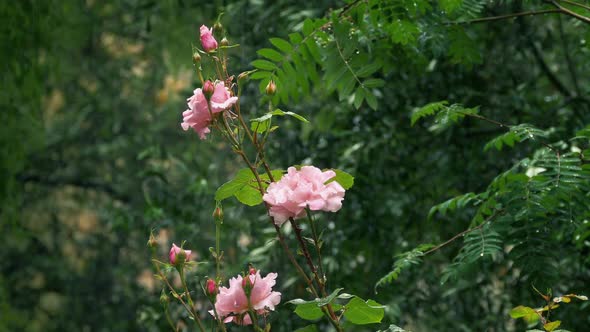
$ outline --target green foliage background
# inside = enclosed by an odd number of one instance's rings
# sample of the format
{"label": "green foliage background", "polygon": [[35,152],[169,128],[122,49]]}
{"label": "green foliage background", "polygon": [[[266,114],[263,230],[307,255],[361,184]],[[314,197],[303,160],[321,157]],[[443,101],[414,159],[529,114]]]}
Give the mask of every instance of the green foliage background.
{"label": "green foliage background", "polygon": [[[369,327],[372,331],[395,324],[413,331],[513,331],[526,329],[507,315],[511,308],[524,303],[533,307],[542,304],[532,288],[590,294],[590,226],[588,159],[590,134],[590,30],[587,24],[566,15],[552,14],[461,24],[450,23],[553,7],[540,1],[351,1],[216,1],[210,3],[174,0],[72,1],[6,1],[0,4],[2,87],[0,94],[0,208],[2,249],[0,255],[0,331],[155,331],[167,329],[159,302],[160,285],[153,280],[146,241],[152,228],[158,236],[162,258],[173,241],[196,251],[200,260],[207,260],[214,241],[214,190],[236,174],[238,161],[214,134],[207,142],[179,127],[186,100],[198,83],[191,61],[191,44],[198,44],[198,26],[213,24],[220,11],[231,42],[241,46],[231,51],[231,68],[235,74],[258,67],[241,99],[242,110],[255,119],[267,110],[257,102],[261,90],[272,77],[278,85],[275,103],[308,119],[310,124],[281,117],[267,157],[275,169],[302,163],[341,169],[355,175],[355,186],[347,192],[343,210],[319,217],[324,233],[324,262],[330,277],[329,286],[387,305],[385,323]],[[284,300],[308,296],[272,238],[261,207],[244,207],[231,200],[225,203],[224,245],[227,276],[239,273],[251,261],[264,271],[277,271]],[[569,331],[584,331],[590,323],[587,304],[564,307],[556,314]],[[274,331],[291,331],[306,325],[285,303],[272,318]],[[424,243],[438,244],[471,227],[482,227],[425,258],[411,250]],[[508,129],[464,113],[514,125]],[[214,267],[202,264],[197,271],[200,277],[212,272]],[[537,176],[526,176],[528,170],[546,169]],[[190,281],[195,289],[200,281],[195,274]],[[376,289],[375,283],[390,274]],[[389,274],[395,266],[401,273]]]}

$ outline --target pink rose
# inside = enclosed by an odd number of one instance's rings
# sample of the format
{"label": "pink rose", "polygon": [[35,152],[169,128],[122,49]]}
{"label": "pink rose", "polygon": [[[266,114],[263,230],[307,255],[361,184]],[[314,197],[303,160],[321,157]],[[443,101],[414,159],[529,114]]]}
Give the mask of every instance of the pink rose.
{"label": "pink rose", "polygon": [[269,213],[274,219],[275,223],[280,226],[290,218],[301,218],[307,215],[305,211],[306,207],[315,211],[320,210],[332,212],[338,211],[341,207],[345,192],[343,187],[335,181],[325,184],[329,180],[337,175],[333,170],[322,171],[318,168],[313,166],[303,166],[299,171],[294,167],[289,167],[287,174],[282,177],[280,181],[271,183],[263,197],[264,201],[271,206]]}
{"label": "pink rose", "polygon": [[[215,308],[219,317],[223,319],[225,323],[232,322],[242,325],[247,325],[252,324],[251,319],[247,313],[248,309],[248,299],[243,287],[244,279],[240,274],[238,276],[229,280],[229,288],[224,287],[220,287],[215,304]],[[276,305],[280,304],[281,296],[281,292],[272,291],[272,287],[276,284],[277,273],[269,273],[266,277],[262,278],[258,270],[255,274],[251,274],[246,277],[250,281],[246,283],[250,289],[250,303],[253,310],[262,315],[274,310]],[[213,310],[209,312],[213,315]]]}
{"label": "pink rose", "polygon": [[169,260],[172,265],[176,265],[177,261],[177,255],[182,251],[183,251],[185,256],[184,260],[185,262],[190,260],[191,252],[191,250],[185,250],[177,246],[173,243],[169,253]]}
{"label": "pink rose", "polygon": [[218,44],[214,37],[213,36],[213,30],[212,28],[208,28],[204,25],[203,24],[200,28],[200,37],[201,43],[205,51],[209,52],[218,48]]}
{"label": "pink rose", "polygon": [[235,104],[239,98],[235,97],[231,97],[229,89],[225,87],[224,82],[217,82],[214,87],[210,100],[211,111],[209,111],[208,102],[201,88],[195,89],[192,96],[187,99],[187,102],[189,109],[183,112],[183,122],[180,124],[185,131],[190,127],[199,134],[200,139],[205,139],[210,130],[209,126],[212,120],[211,114],[222,112]]}

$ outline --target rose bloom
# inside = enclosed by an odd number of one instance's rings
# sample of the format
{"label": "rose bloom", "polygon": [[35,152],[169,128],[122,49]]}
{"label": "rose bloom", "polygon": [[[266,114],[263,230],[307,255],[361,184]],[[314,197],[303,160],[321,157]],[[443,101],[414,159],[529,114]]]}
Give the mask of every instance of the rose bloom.
{"label": "rose bloom", "polygon": [[[229,280],[229,288],[224,287],[220,287],[217,296],[215,304],[215,308],[218,315],[225,323],[233,322],[242,325],[249,325],[253,323],[248,313],[248,300],[243,287],[243,277],[239,275]],[[263,279],[258,270],[254,274],[250,274],[245,278],[249,278],[251,287],[250,296],[250,303],[253,310],[262,315],[274,310],[276,305],[280,304],[281,296],[281,292],[272,291],[272,287],[276,284],[277,273],[269,273]],[[212,315],[215,313],[210,311]]]}
{"label": "rose bloom", "polygon": [[191,252],[191,250],[185,250],[177,246],[173,243],[169,253],[169,260],[172,265],[175,265],[176,263],[176,257],[181,250],[184,250],[186,256],[185,258],[185,262],[190,260]]}
{"label": "rose bloom", "polygon": [[201,88],[195,89],[192,96],[187,99],[187,102],[189,109],[183,112],[183,122],[180,124],[185,131],[190,127],[199,134],[200,139],[205,139],[210,130],[209,126],[212,120],[211,118],[211,114],[220,113],[234,105],[238,99],[236,96],[232,97],[228,88],[226,88],[224,82],[216,82],[213,93],[211,96],[210,101],[211,110],[210,112],[207,100]]}
{"label": "rose bloom", "polygon": [[345,190],[340,184],[335,181],[325,184],[329,180],[337,175],[333,170],[322,171],[318,168],[313,166],[303,166],[299,171],[294,167],[288,167],[288,173],[281,178],[278,182],[274,182],[269,185],[266,192],[263,197],[264,201],[270,205],[269,215],[274,218],[274,222],[280,226],[290,218],[303,218],[306,214],[305,210],[307,206],[311,210],[316,211],[320,210],[332,212],[338,211],[342,206],[342,201],[345,194]]}
{"label": "rose bloom", "polygon": [[201,43],[205,51],[209,52],[218,48],[218,44],[213,35],[213,30],[212,28],[208,28],[204,25],[203,24],[200,28],[200,37]]}

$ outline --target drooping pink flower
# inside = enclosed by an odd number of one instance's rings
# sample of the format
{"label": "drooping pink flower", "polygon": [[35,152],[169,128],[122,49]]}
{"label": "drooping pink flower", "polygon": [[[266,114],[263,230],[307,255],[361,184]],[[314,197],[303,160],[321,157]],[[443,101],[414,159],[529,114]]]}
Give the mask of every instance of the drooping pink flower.
{"label": "drooping pink flower", "polygon": [[[218,315],[225,323],[232,322],[242,325],[247,325],[252,324],[251,319],[247,313],[248,309],[248,299],[245,291],[243,287],[243,277],[240,275],[229,280],[229,288],[224,287],[220,287],[217,296],[215,304],[215,308]],[[265,314],[270,311],[274,311],[276,305],[280,304],[281,296],[281,292],[272,291],[272,287],[276,284],[277,273],[269,273],[263,279],[258,270],[256,273],[248,275],[249,280],[250,294],[250,303],[253,309],[259,314]],[[210,314],[214,314],[212,310]]]}
{"label": "drooping pink flower", "polygon": [[187,102],[189,109],[183,112],[183,122],[180,124],[185,131],[190,127],[199,134],[200,139],[205,139],[210,130],[209,126],[212,120],[211,114],[220,113],[234,105],[238,99],[237,97],[231,97],[231,94],[228,88],[226,88],[224,82],[217,82],[214,87],[214,90],[211,96],[210,101],[211,110],[209,110],[208,102],[201,88],[195,89],[192,96],[187,99]]}
{"label": "drooping pink flower", "polygon": [[325,184],[329,180],[337,175],[333,170],[322,171],[318,168],[313,166],[303,166],[299,171],[294,167],[289,167],[288,172],[278,182],[274,182],[269,185],[266,192],[263,197],[264,201],[271,205],[269,213],[274,219],[275,223],[280,226],[291,217],[295,219],[304,217],[306,207],[315,211],[320,210],[334,212],[338,211],[342,206],[342,201],[345,194],[345,190],[340,184],[335,181]]}
{"label": "drooping pink flower", "polygon": [[191,254],[191,250],[185,250],[177,246],[173,243],[169,253],[169,260],[172,265],[176,265],[177,261],[177,255],[182,251],[184,251],[185,257],[184,262],[189,261],[190,259]]}
{"label": "drooping pink flower", "polygon": [[212,28],[208,28],[204,25],[203,24],[200,28],[200,37],[201,43],[205,51],[209,52],[218,48],[218,44],[213,35],[213,30]]}

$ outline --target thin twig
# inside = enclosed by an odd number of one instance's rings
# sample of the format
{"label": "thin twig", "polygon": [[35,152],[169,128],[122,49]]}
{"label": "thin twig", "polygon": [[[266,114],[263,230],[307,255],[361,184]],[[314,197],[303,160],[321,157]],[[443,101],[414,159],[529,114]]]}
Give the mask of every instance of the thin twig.
{"label": "thin twig", "polygon": [[569,46],[565,35],[562,20],[560,15],[558,18],[558,25],[560,36],[562,42],[563,50],[567,65],[577,96],[581,95],[581,91],[578,82],[577,76],[575,71],[575,67],[571,58],[569,51]]}
{"label": "thin twig", "polygon": [[547,14],[558,13],[562,13],[562,10],[558,9],[548,9],[546,10],[530,11],[515,13],[508,14],[496,16],[486,17],[469,20],[461,21],[456,21],[446,22],[443,24],[450,25],[457,25],[472,24],[496,21],[513,18],[525,16],[533,16]]}
{"label": "thin twig", "polygon": [[562,2],[575,6],[589,10],[590,10],[590,6],[589,6],[572,1],[566,0],[560,0],[558,1]]}
{"label": "thin twig", "polygon": [[578,19],[585,23],[590,24],[590,17],[587,17],[574,12],[560,5],[556,2],[556,1],[553,0],[549,1],[563,13]]}
{"label": "thin twig", "polygon": [[342,52],[340,45],[336,36],[334,36],[334,40],[336,44],[336,47],[340,56],[346,67],[350,72],[354,78],[363,89],[365,89],[365,87],[353,70],[346,59],[345,58],[343,53]]}
{"label": "thin twig", "polygon": [[503,210],[499,210],[490,216],[483,222],[477,226],[474,227],[463,231],[455,235],[448,240],[426,251],[423,255],[425,256],[440,249],[445,246],[453,242],[459,238],[463,236],[476,230],[478,230],[482,228],[497,216],[502,213],[503,213]]}

